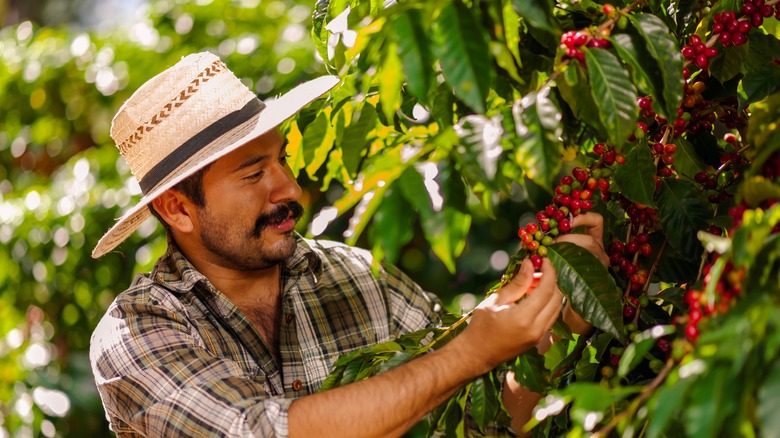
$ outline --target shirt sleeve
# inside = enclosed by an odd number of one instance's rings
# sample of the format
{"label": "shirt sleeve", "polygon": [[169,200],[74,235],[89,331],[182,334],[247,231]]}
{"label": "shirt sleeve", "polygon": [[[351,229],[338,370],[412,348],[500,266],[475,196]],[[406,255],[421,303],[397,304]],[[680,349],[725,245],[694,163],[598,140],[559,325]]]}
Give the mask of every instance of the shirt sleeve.
{"label": "shirt sleeve", "polygon": [[390,264],[382,263],[385,274],[382,279],[389,296],[389,311],[394,332],[398,335],[418,330],[439,324],[441,316],[445,311],[439,298],[434,294],[426,292],[405,274],[394,266]]}
{"label": "shirt sleeve", "polygon": [[140,434],[157,437],[180,436],[185,437],[226,436],[288,436],[287,412],[292,400],[269,396],[262,373],[255,375],[246,371],[234,360],[213,355],[184,315],[160,304],[157,300],[135,300],[115,301],[92,335],[90,358],[97,387],[113,429],[119,436]]}

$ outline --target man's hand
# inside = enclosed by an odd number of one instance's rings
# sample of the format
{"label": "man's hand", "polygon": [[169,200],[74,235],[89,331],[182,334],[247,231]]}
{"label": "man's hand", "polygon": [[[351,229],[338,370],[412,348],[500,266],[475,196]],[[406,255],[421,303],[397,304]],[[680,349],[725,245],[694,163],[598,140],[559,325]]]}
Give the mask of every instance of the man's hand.
{"label": "man's hand", "polygon": [[554,240],[557,242],[569,242],[585,248],[598,257],[605,266],[609,266],[609,257],[606,252],[603,245],[603,233],[604,231],[603,218],[599,213],[583,213],[574,217],[571,223],[571,228],[584,227],[585,234],[578,234],[572,233],[561,235]]}
{"label": "man's hand", "polygon": [[549,260],[545,259],[541,268],[541,280],[534,279],[534,271],[530,261],[525,259],[519,271],[511,281],[497,292],[484,300],[477,308],[468,327],[451,343],[457,343],[464,353],[464,360],[474,361],[471,365],[483,373],[531,348],[551,329],[561,310],[561,298],[556,286],[556,273]]}

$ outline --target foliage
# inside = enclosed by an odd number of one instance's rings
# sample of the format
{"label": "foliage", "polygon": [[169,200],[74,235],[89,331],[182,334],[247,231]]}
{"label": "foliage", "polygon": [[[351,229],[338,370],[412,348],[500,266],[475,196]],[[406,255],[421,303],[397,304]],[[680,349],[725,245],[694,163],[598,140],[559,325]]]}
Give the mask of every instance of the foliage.
{"label": "foliage", "polygon": [[[407,241],[409,224],[386,221],[402,211],[418,211],[420,228],[436,254],[451,271],[466,245],[472,217],[500,217],[501,206],[519,191],[529,195],[547,190],[535,219],[521,221],[521,248],[501,280],[512,277],[518,259],[550,257],[558,270],[560,286],[572,306],[598,329],[589,337],[558,330],[563,339],[544,356],[533,350],[463,388],[434,412],[428,423],[448,436],[462,436],[468,407],[480,430],[504,421],[497,382],[502,370],[512,369],[520,383],[547,395],[532,421],[536,436],[593,434],[719,436],[772,436],[777,427],[771,413],[777,404],[777,296],[780,172],[777,131],[780,65],[776,1],[643,2],[603,4],[592,1],[527,2],[503,0],[376,3],[340,0],[321,0],[316,4],[312,35],[327,68],[342,77],[342,85],[316,113],[292,123],[304,139],[327,137],[327,142],[298,142],[302,155],[321,157],[301,170],[311,178],[341,182],[345,193],[313,221],[326,224],[335,217],[350,216],[345,236],[354,244],[366,229],[376,256],[396,261]],[[328,387],[359,380],[396,365],[431,348],[418,332],[372,350],[355,352],[340,359]],[[587,251],[554,242],[554,236],[570,231],[570,219],[591,209],[604,216],[610,265],[606,271]],[[449,328],[460,329],[468,314]]]}
{"label": "foliage", "polygon": [[91,249],[122,211],[130,207],[141,192],[108,136],[111,118],[124,100],[149,77],[176,62],[182,55],[207,49],[221,55],[237,75],[263,96],[272,96],[292,87],[300,80],[321,71],[322,65],[315,59],[307,30],[312,7],[287,0],[270,3],[217,1],[196,3],[158,1],[150,3],[128,26],[105,32],[88,32],[75,27],[51,28],[27,21],[0,30],[0,250],[0,437],[7,431],[16,436],[41,435],[101,436],[110,434],[94,385],[87,355],[90,334],[116,294],[129,285],[133,273],[149,269],[153,260],[164,250],[165,240],[154,222],[147,223],[125,246],[127,254],[113,253],[97,261],[90,259]]}

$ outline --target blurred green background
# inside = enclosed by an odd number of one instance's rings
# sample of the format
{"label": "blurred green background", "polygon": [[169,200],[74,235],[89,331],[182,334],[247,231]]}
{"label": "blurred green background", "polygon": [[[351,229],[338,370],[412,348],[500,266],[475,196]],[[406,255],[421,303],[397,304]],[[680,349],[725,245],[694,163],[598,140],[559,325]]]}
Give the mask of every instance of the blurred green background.
{"label": "blurred green background", "polygon": [[[281,93],[303,80],[325,72],[315,53],[310,35],[312,3],[283,0],[0,0],[0,178],[0,436],[110,436],[89,368],[88,351],[90,333],[113,298],[129,284],[134,273],[148,270],[166,246],[162,230],[151,220],[115,251],[95,262],[89,255],[97,240],[126,209],[133,205],[140,192],[109,136],[110,120],[123,101],[143,82],[190,52],[209,50],[221,56],[232,70],[263,98]],[[514,235],[518,223],[527,222],[532,212],[527,190],[518,188],[512,202],[502,203],[497,218],[475,217],[467,248],[458,261],[457,275],[449,273],[430,251],[420,230],[403,250],[398,265],[425,288],[439,294],[452,312],[471,307],[486,288],[499,277],[517,245]],[[316,182],[301,179],[308,211],[298,230],[310,236],[311,214],[336,200],[344,190],[333,183],[324,193]],[[347,226],[346,219],[336,219],[317,237],[341,240]]]}

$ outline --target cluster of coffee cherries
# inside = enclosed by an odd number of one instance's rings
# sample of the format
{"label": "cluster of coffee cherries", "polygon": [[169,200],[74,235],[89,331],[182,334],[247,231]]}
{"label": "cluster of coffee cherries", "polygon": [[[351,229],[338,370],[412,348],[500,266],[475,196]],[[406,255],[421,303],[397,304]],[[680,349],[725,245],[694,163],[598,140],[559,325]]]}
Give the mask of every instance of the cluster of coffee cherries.
{"label": "cluster of coffee cherries", "polygon": [[[736,269],[730,260],[725,265],[724,269],[717,282],[713,299],[711,300],[703,289],[691,289],[686,292],[685,299],[688,309],[687,321],[684,330],[685,336],[693,343],[699,336],[699,324],[710,316],[727,312],[734,301],[742,292],[742,285],[745,275],[744,268]],[[710,280],[709,276],[711,268],[719,256],[715,255],[710,263],[706,264],[703,271],[705,275],[705,286]]]}
{"label": "cluster of coffee cherries", "polygon": [[739,144],[738,138],[734,134],[729,132],[724,135],[723,140],[729,145],[732,150],[722,152],[720,159],[721,167],[719,171],[702,170],[694,175],[694,181],[700,184],[707,195],[709,202],[714,203],[720,203],[728,199],[732,196],[726,191],[719,187],[718,175],[725,169],[730,169],[732,174],[732,178],[737,176],[740,166],[745,164],[745,160],[737,151]]}
{"label": "cluster of coffee cherries", "polygon": [[555,194],[551,204],[536,214],[536,222],[531,222],[519,229],[518,234],[522,243],[522,248],[528,251],[530,260],[535,268],[539,269],[542,264],[542,258],[547,255],[547,247],[552,244],[555,237],[571,230],[571,220],[576,216],[593,208],[593,196],[598,191],[606,192],[610,186],[607,177],[611,176],[611,170],[598,168],[593,170],[574,167],[570,175],[562,177],[559,185],[555,187]]}
{"label": "cluster of coffee cherries", "polygon": [[598,37],[594,37],[583,31],[567,31],[561,37],[560,42],[565,52],[565,57],[578,60],[580,63],[584,63],[584,53],[581,49],[583,47],[596,48],[607,48],[611,47],[611,43],[606,39]]}
{"label": "cluster of coffee cherries", "polygon": [[712,35],[718,35],[718,41],[725,47],[737,46],[745,44],[748,41],[747,34],[752,28],[761,26],[766,18],[774,17],[780,19],[780,6],[777,5],[773,6],[765,4],[765,0],[745,0],[739,12],[727,11],[715,14],[713,17]]}
{"label": "cluster of coffee cherries", "polygon": [[692,35],[689,39],[689,44],[682,47],[681,51],[684,58],[693,62],[699,69],[706,70],[709,66],[710,58],[717,56],[719,52],[716,48],[707,46],[698,35]]}
{"label": "cluster of coffee cherries", "polygon": [[[736,268],[731,260],[727,261],[714,287],[714,293],[710,297],[705,291],[714,279],[710,275],[712,267],[722,255],[716,253],[711,255],[703,270],[704,280],[702,287],[689,289],[686,293],[685,300],[689,307],[688,315],[683,319],[685,335],[691,342],[695,342],[699,335],[699,327],[700,323],[713,315],[722,314],[728,311],[735,301],[743,292],[745,273],[745,267]],[[780,180],[780,152],[776,152],[766,160],[761,169],[762,176],[776,182]],[[732,206],[728,213],[732,220],[731,227],[726,231],[729,236],[733,236],[736,229],[742,225],[744,215],[751,208],[743,201],[742,203]],[[761,202],[756,208],[766,210],[780,204],[780,198],[771,198]],[[724,230],[712,225],[710,232],[720,236]],[[770,232],[773,234],[780,233],[780,223],[774,226]]]}

